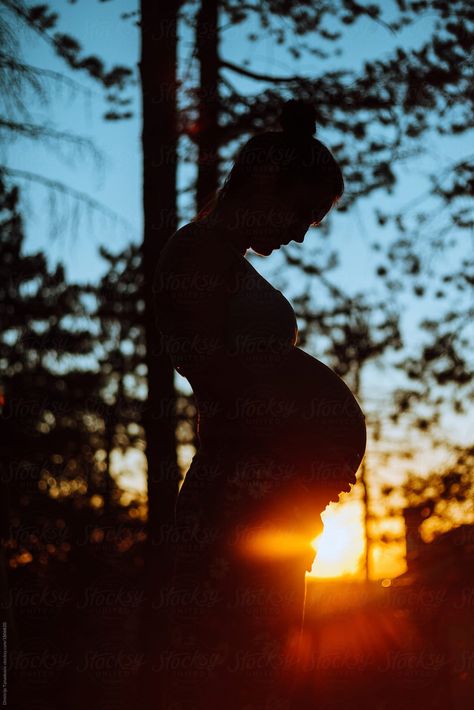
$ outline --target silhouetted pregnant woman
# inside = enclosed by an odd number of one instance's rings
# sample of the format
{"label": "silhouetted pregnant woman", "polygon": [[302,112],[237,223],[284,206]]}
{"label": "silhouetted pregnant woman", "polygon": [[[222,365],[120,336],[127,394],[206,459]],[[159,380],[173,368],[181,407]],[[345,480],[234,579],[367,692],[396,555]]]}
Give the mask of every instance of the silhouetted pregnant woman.
{"label": "silhouetted pregnant woman", "polygon": [[293,100],[284,105],[281,118],[283,130],[261,134],[247,141],[213,204],[193,222],[178,230],[166,246],[157,267],[155,283],[159,325],[176,369],[190,381],[199,407],[199,447],[180,491],[176,509],[177,546],[174,576],[168,597],[170,613],[169,646],[159,665],[167,674],[164,708],[291,708],[291,688],[304,603],[305,576],[315,558],[310,542],[321,529],[320,512],[344,490],[349,490],[366,449],[365,417],[348,387],[332,370],[297,347],[297,323],[291,304],[256,271],[244,256],[248,248],[263,256],[291,241],[302,242],[309,226],[320,222],[343,192],[342,174],[330,151],[313,136],[315,129],[314,109]]}

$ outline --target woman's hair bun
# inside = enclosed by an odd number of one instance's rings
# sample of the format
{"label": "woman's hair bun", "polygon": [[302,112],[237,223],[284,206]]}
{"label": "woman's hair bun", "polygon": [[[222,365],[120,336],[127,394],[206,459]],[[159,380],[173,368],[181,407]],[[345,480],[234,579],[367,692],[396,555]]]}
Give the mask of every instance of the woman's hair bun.
{"label": "woman's hair bun", "polygon": [[306,137],[313,136],[316,131],[316,112],[312,104],[299,100],[289,100],[283,105],[280,116],[280,123],[285,133],[295,137]]}

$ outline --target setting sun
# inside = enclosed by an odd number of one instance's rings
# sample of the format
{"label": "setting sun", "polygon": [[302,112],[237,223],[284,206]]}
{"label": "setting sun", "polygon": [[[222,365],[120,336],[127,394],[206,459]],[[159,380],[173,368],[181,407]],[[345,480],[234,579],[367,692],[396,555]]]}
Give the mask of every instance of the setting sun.
{"label": "setting sun", "polygon": [[312,544],[317,553],[311,573],[313,577],[326,578],[356,574],[360,566],[360,558],[364,551],[364,541],[360,507],[356,501],[344,504],[330,504],[322,515],[324,526],[323,532],[313,540]]}

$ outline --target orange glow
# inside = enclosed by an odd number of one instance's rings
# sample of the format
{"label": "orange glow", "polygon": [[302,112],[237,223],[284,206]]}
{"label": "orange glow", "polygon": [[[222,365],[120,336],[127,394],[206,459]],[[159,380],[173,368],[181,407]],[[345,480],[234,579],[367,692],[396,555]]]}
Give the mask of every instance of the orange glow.
{"label": "orange glow", "polygon": [[[363,578],[362,559],[364,551],[363,508],[357,496],[357,486],[349,493],[340,495],[338,503],[331,503],[321,516],[324,524],[324,531],[311,542],[317,553],[310,576],[314,578],[325,579],[348,576]],[[140,518],[145,518],[146,485],[146,459],[143,451],[136,448],[129,448],[125,454],[117,449],[112,452],[112,473],[118,486],[131,495],[132,499],[142,504]],[[246,535],[245,541],[240,541],[242,552],[263,557],[281,558],[297,554],[306,544],[306,540],[286,531],[268,528],[252,532],[252,536]],[[374,544],[371,559],[371,577],[375,579],[393,578],[406,570],[404,543],[394,543],[387,545]],[[178,450],[180,467],[183,472],[187,469],[194,453],[194,447],[180,446]],[[395,471],[400,476],[402,471]]]}
{"label": "orange glow", "polygon": [[[311,546],[317,552],[310,575],[316,578],[333,578],[346,576],[363,577],[363,570],[361,566],[365,545],[361,506],[358,500],[352,501],[347,500],[338,504],[330,504],[321,516],[324,526],[323,532],[312,541]],[[307,554],[308,546],[307,538],[294,532],[280,528],[275,525],[268,524],[264,526],[247,529],[240,537],[239,548],[242,555],[264,559],[285,559]],[[377,569],[373,570],[376,577],[383,568],[383,576],[388,577],[401,573],[394,557],[390,555],[383,565],[378,550],[374,550],[373,561],[377,563]]]}
{"label": "orange glow", "polygon": [[[316,578],[333,578],[347,576],[363,577],[364,573],[362,566],[362,559],[365,549],[365,543],[363,523],[363,510],[359,501],[350,499],[350,493],[343,496],[338,504],[330,504],[321,516],[324,526],[323,532],[311,542],[317,554],[310,575]],[[404,556],[404,544],[394,542],[389,545],[373,544],[371,559],[371,577],[375,579],[388,578],[393,578],[405,571],[406,567]]]}
{"label": "orange glow", "polygon": [[330,504],[321,516],[324,526],[323,532],[313,540],[312,544],[317,553],[311,575],[321,578],[328,578],[340,576],[357,574],[360,567],[360,559],[364,551],[364,540],[360,506],[352,502],[343,505],[339,504]]}
{"label": "orange glow", "polygon": [[269,525],[261,528],[249,529],[243,538],[240,543],[240,550],[242,554],[254,557],[269,558],[275,559],[293,557],[297,555],[302,554],[307,546],[307,541],[305,537],[292,532],[275,527]]}

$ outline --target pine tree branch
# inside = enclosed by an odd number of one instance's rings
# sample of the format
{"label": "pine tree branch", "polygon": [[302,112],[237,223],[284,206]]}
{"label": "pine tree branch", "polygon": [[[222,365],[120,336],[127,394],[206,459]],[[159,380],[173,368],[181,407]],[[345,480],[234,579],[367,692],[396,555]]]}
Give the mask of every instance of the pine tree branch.
{"label": "pine tree branch", "polygon": [[83,136],[72,134],[66,131],[61,131],[39,124],[19,122],[0,117],[0,132],[2,129],[34,139],[43,138],[51,139],[57,141],[65,141],[76,145],[81,148],[85,148],[91,151],[97,158],[98,152],[91,140]]}
{"label": "pine tree branch", "polygon": [[17,60],[12,57],[0,52],[0,69],[4,67],[16,73],[28,76],[29,74],[35,77],[36,80],[44,77],[53,80],[79,92],[85,93],[88,97],[95,96],[99,97],[99,93],[89,88],[59,72],[52,70],[34,66]]}
{"label": "pine tree branch", "polygon": [[[30,8],[17,0],[0,0],[2,4],[18,17],[31,29],[41,36],[43,40],[52,46],[57,54],[73,69],[85,70],[91,78],[102,83],[107,90],[113,87],[124,88],[124,81],[132,76],[132,71],[129,67],[117,66],[110,71],[106,72],[101,61],[97,57],[89,56],[79,59],[78,54],[82,48],[75,38],[59,33],[52,35],[46,30],[56,25],[58,14],[54,13],[48,17],[41,17],[48,8],[45,4]],[[36,10],[40,11],[36,19],[32,13]]]}
{"label": "pine tree branch", "polygon": [[295,75],[286,77],[281,77],[262,74],[246,69],[226,60],[220,60],[220,66],[225,69],[228,69],[248,78],[250,78],[259,81],[274,83],[300,83],[305,80],[300,76]]}
{"label": "pine tree branch", "polygon": [[13,168],[0,164],[0,174],[4,174],[15,179],[22,179],[42,185],[49,189],[71,197],[97,212],[99,212],[113,220],[119,222],[129,230],[136,231],[136,228],[124,217],[86,193],[69,186],[63,183],[32,172]]}

